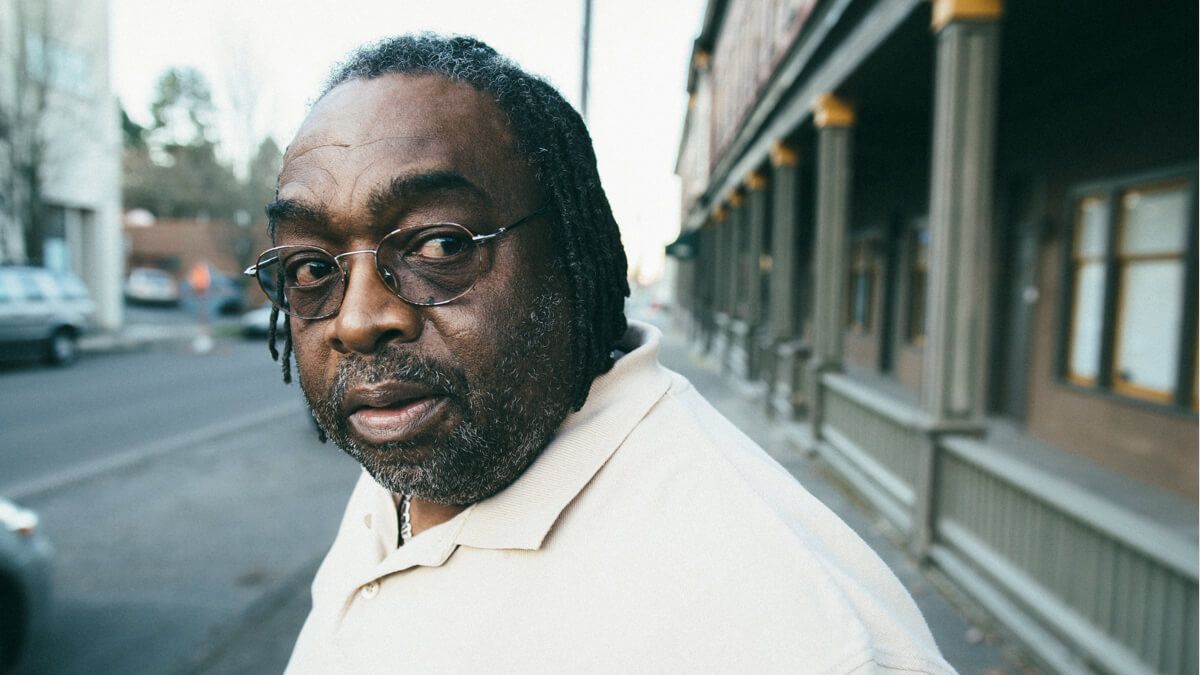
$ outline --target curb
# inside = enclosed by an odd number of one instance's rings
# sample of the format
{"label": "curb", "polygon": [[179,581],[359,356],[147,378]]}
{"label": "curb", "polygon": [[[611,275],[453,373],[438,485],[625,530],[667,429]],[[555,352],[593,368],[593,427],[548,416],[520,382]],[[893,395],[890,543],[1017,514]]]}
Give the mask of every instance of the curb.
{"label": "curb", "polygon": [[202,333],[197,326],[167,327],[133,326],[116,333],[101,333],[82,337],[78,343],[79,352],[88,354],[113,353],[136,351],[159,344],[187,343]]}

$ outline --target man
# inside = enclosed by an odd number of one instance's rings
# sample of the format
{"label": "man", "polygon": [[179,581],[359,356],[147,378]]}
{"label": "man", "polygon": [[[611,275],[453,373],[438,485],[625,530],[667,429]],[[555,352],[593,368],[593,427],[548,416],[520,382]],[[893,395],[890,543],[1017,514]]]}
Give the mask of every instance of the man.
{"label": "man", "polygon": [[334,543],[313,584],[313,607],[288,666],[291,672],[708,671],[862,672],[880,670],[949,673],[913,601],[873,553],[778,465],[702,400],[684,379],[657,365],[658,332],[623,317],[626,263],[583,122],[557,92],[474,39],[420,35],[391,39],[358,51],[336,71],[285,155],[276,201],[268,208],[275,244],[251,269],[278,309],[288,312],[282,357],[286,380],[293,348],[303,390],[322,431],[364,466]]}

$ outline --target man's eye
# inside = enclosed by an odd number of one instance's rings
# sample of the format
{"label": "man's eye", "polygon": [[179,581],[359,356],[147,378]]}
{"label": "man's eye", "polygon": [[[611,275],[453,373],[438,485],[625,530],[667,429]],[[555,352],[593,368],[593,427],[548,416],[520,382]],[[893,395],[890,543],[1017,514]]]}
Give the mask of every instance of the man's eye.
{"label": "man's eye", "polygon": [[470,240],[458,235],[442,233],[429,236],[414,242],[408,255],[417,256],[431,260],[448,259],[459,255],[465,252],[471,244]]}
{"label": "man's eye", "polygon": [[317,258],[301,258],[288,261],[286,277],[291,284],[302,286],[318,284],[334,271],[335,263],[328,260]]}

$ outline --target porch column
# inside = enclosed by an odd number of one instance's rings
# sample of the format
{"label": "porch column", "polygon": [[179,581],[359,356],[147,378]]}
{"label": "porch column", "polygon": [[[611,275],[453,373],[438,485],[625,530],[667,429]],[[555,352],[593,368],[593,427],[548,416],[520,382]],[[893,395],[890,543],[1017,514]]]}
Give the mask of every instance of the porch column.
{"label": "porch column", "polygon": [[738,372],[735,363],[740,359],[738,346],[740,330],[744,325],[745,316],[743,271],[745,242],[743,229],[745,220],[743,194],[739,191],[732,192],[728,199],[728,217],[724,225],[727,229],[728,267],[725,271],[728,303],[727,308],[727,322],[725,328],[725,349],[721,363],[723,372]]}
{"label": "porch column", "polygon": [[798,316],[799,286],[797,253],[799,224],[796,210],[799,186],[798,153],[793,147],[777,140],[772,146],[770,156],[772,167],[772,224],[769,321],[768,328],[771,346],[775,353],[774,364],[775,372],[770,376],[767,409],[768,415],[778,415],[785,419],[792,419],[800,409],[800,403],[804,398],[802,369],[807,365],[799,351],[799,320]]}
{"label": "porch column", "polygon": [[797,220],[795,211],[797,186],[797,170],[798,156],[795,150],[783,143],[778,142],[773,145],[770,155],[773,168],[773,221],[771,254],[770,301],[770,312],[769,331],[775,341],[789,340],[798,333],[796,314],[796,250]]}
{"label": "porch column", "polygon": [[718,232],[711,218],[703,224],[700,232],[698,256],[693,266],[693,284],[696,289],[697,301],[693,309],[693,321],[697,328],[698,347],[702,353],[706,353],[712,348],[716,305],[716,294],[717,290],[711,270],[716,268],[719,242],[717,237]]}
{"label": "porch column", "polygon": [[728,342],[728,330],[732,305],[730,281],[733,260],[730,237],[732,226],[727,207],[721,203],[713,211],[715,254],[713,258],[713,265],[707,273],[711,276],[713,288],[712,337],[712,352],[718,363],[724,368]]}
{"label": "porch column", "polygon": [[912,547],[918,558],[926,554],[932,542],[938,437],[947,433],[982,433],[984,417],[984,380],[987,360],[986,339],[990,303],[987,288],[993,208],[993,171],[1001,0],[934,0],[932,25],[937,39],[929,230],[930,238],[926,321],[920,403],[932,424],[919,460],[915,488]]}
{"label": "porch column", "polygon": [[744,267],[744,275],[747,329],[743,343],[746,354],[746,378],[751,381],[759,379],[761,359],[759,340],[765,329],[765,317],[763,304],[765,263],[767,252],[765,246],[765,234],[767,211],[767,179],[758,171],[751,171],[745,180],[746,200],[745,224],[747,243]]}
{"label": "porch column", "polygon": [[820,395],[820,377],[825,372],[840,370],[842,366],[847,254],[847,232],[849,221],[851,178],[851,142],[855,115],[849,103],[831,94],[819,96],[814,107],[814,119],[817,130],[816,203],[816,232],[814,252],[815,272],[815,288],[813,318],[813,349],[809,364],[809,398],[810,417],[814,438],[819,438],[822,421],[822,409]]}
{"label": "porch column", "polygon": [[999,35],[1000,0],[937,0],[934,4],[934,25],[937,40],[933,152],[931,175],[929,273],[921,395],[922,406],[936,423],[982,423],[984,405],[985,345],[989,298],[986,288],[993,209],[993,175]]}

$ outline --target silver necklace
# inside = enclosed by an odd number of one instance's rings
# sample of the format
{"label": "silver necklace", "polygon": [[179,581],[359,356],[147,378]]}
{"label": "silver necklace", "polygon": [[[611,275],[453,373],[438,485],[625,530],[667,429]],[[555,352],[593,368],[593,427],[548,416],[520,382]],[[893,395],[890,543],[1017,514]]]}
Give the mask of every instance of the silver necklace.
{"label": "silver necklace", "polygon": [[401,496],[399,511],[400,516],[399,531],[401,541],[401,545],[412,538],[412,531],[410,513],[410,496],[406,494]]}

